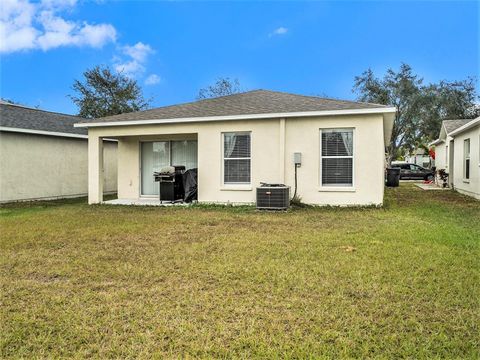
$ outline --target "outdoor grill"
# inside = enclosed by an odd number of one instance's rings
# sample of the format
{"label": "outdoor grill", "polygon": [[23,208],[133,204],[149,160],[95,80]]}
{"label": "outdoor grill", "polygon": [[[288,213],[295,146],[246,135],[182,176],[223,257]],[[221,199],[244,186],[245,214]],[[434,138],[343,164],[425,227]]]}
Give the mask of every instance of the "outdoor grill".
{"label": "outdoor grill", "polygon": [[155,181],[159,182],[159,188],[160,200],[161,202],[166,201],[172,202],[179,201],[183,200],[185,194],[183,182],[183,174],[185,171],[185,166],[170,166],[162,168],[159,172],[154,172],[154,177]]}

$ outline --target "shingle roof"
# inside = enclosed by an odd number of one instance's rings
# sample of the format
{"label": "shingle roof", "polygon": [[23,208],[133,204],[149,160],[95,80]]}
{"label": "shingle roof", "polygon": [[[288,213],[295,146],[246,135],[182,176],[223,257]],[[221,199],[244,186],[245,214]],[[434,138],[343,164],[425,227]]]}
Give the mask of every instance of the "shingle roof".
{"label": "shingle roof", "polygon": [[72,125],[86,119],[75,116],[52,112],[15,105],[2,102],[0,104],[0,127],[6,127],[20,129],[36,130],[52,132],[77,134],[80,135],[87,135],[87,130],[83,128],[76,128]]}
{"label": "shingle roof", "polygon": [[480,126],[480,116],[477,116],[479,117],[473,119],[469,119],[468,122],[450,133],[451,136],[456,136],[472,129],[475,127]]}
{"label": "shingle roof", "polygon": [[455,120],[444,120],[442,123],[442,127],[443,125],[447,133],[448,134],[460,127],[473,120],[471,119],[459,119]]}
{"label": "shingle roof", "polygon": [[265,90],[255,90],[242,93],[175,105],[163,107],[142,111],[115,115],[96,119],[95,122],[130,121],[141,120],[191,118],[199,117],[245,115],[276,113],[337,110],[364,109],[386,107],[385,105],[358,102],[299,95]]}

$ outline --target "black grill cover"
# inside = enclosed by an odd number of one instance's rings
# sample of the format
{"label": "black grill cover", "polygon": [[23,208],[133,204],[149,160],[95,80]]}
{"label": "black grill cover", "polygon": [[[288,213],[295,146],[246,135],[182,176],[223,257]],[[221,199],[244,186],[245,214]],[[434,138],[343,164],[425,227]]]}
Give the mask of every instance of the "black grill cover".
{"label": "black grill cover", "polygon": [[190,169],[186,171],[183,175],[183,183],[185,192],[184,201],[188,203],[194,201],[192,200],[197,200],[197,168],[193,168],[195,169]]}

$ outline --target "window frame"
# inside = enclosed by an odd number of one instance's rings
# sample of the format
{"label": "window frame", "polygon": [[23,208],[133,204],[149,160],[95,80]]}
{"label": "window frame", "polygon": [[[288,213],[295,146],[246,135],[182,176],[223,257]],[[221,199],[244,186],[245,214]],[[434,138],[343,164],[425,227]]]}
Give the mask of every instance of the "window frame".
{"label": "window frame", "polygon": [[[227,189],[251,190],[252,182],[252,131],[225,131],[221,133],[221,184],[222,188]],[[245,135],[249,135],[250,139],[250,157],[245,157],[225,158],[225,134]],[[250,164],[250,171],[249,182],[225,182],[225,160],[249,160]]]}
{"label": "window frame", "polygon": [[[334,127],[330,128],[319,128],[319,172],[318,170],[319,177],[319,187],[320,191],[355,191],[355,163],[356,143],[355,139],[356,135],[355,132],[355,128],[349,127],[343,127],[341,128]],[[352,158],[352,184],[323,184],[322,177],[323,158]],[[324,131],[332,131],[332,130],[340,132],[343,131],[352,131],[352,156],[322,156],[322,135]]]}
{"label": "window frame", "polygon": [[197,146],[197,168],[198,166],[198,139],[188,138],[184,139],[169,139],[139,140],[138,145],[138,150],[139,172],[139,198],[158,198],[158,195],[154,194],[144,194],[143,189],[143,166],[142,162],[143,152],[143,144],[147,143],[164,142],[168,142],[169,156],[169,166],[172,166],[172,142],[179,141],[192,141],[196,142]]}
{"label": "window frame", "polygon": [[[470,138],[468,138],[463,140],[463,179],[466,183],[470,181],[471,169],[471,143]],[[466,150],[467,149],[466,145],[468,142],[468,155]],[[467,159],[468,161],[468,175],[467,172]]]}
{"label": "window frame", "polygon": [[[168,142],[169,143],[169,140],[147,140],[145,141],[141,140],[138,142],[138,146],[139,152],[138,151],[139,167],[139,197],[142,198],[158,198],[159,195],[153,194],[146,194],[144,193],[143,184],[143,145],[145,143],[164,142]],[[171,162],[170,145],[171,144],[168,145],[169,151],[169,163]],[[153,178],[153,173],[152,176]]]}

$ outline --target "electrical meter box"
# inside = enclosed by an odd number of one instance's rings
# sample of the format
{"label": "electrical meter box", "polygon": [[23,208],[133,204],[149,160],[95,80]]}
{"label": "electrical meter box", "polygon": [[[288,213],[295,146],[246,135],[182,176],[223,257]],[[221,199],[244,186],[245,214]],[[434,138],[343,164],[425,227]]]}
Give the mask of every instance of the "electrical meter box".
{"label": "electrical meter box", "polygon": [[298,166],[300,166],[302,161],[302,154],[299,152],[295,152],[294,155],[294,164]]}

